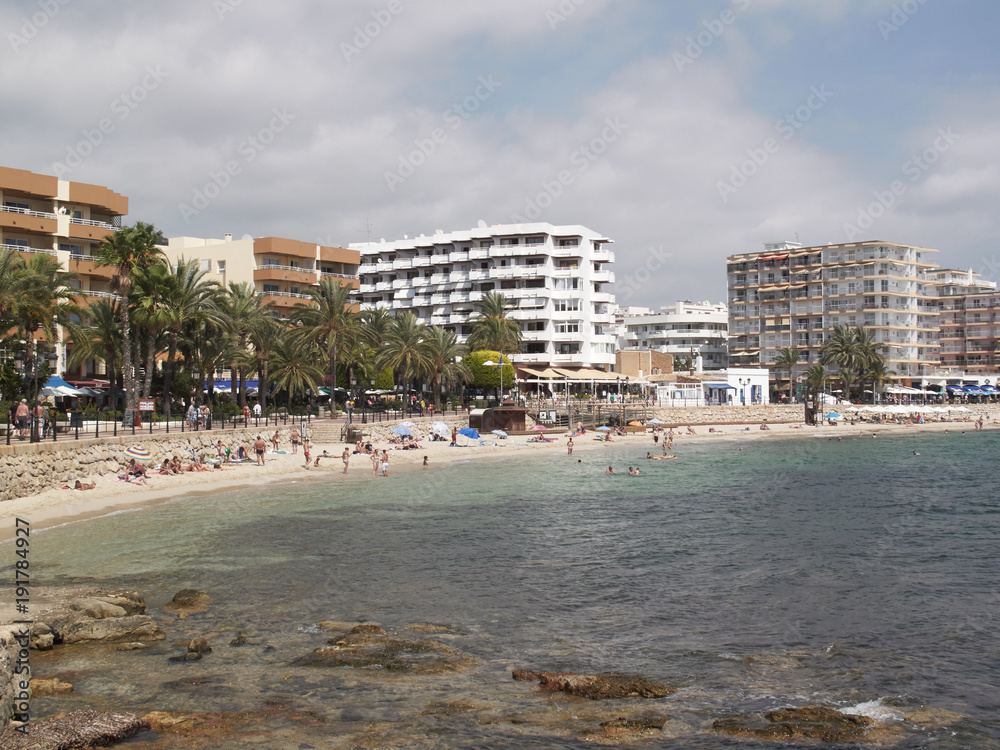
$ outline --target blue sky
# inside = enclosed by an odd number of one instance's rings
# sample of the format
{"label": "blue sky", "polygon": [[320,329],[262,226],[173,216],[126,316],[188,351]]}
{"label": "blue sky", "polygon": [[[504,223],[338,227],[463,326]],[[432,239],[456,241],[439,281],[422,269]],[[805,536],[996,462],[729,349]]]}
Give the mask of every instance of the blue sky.
{"label": "blue sky", "polygon": [[[91,2],[6,2],[0,12],[0,87],[6,116],[0,124],[0,164],[109,186],[131,197],[130,221],[151,221],[170,236],[274,235],[341,245],[375,239],[508,222],[536,206],[539,220],[587,225],[616,240],[619,302],[656,307],[681,299],[725,299],[724,257],[760,248],[765,241],[796,238],[807,244],[874,238],[939,248],[938,262],[1000,280],[998,53],[993,42],[1000,5],[984,0],[674,0],[491,0],[462,4],[440,0],[378,0],[333,4],[247,0],[185,0],[156,6],[113,0]],[[95,147],[88,136],[103,121],[111,127]]]}

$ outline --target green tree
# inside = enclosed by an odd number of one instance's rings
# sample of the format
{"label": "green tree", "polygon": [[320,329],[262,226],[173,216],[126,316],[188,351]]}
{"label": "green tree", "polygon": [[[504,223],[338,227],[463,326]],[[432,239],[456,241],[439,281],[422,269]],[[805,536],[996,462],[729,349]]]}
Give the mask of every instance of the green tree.
{"label": "green tree", "polygon": [[479,314],[472,322],[472,332],[468,340],[468,345],[471,350],[493,349],[498,351],[513,352],[520,352],[523,335],[518,323],[506,316],[514,308],[504,295],[498,292],[487,292],[475,306]]}
{"label": "green tree", "polygon": [[441,384],[463,383],[468,382],[472,379],[472,373],[468,366],[461,359],[468,354],[467,347],[459,343],[454,332],[439,326],[430,326],[425,333],[425,340],[430,360],[430,369],[435,410],[441,410]]}
{"label": "green tree", "polygon": [[817,364],[808,368],[803,374],[807,397],[812,401],[812,411],[814,415],[820,410],[819,401],[819,397],[824,391],[825,384],[827,379],[827,373],[823,364]]}
{"label": "green tree", "polygon": [[[472,351],[462,362],[468,367],[472,375],[472,384],[480,388],[496,390],[499,395],[503,387],[512,387],[515,374],[515,370],[508,357],[501,355],[499,351],[483,350]],[[501,366],[484,364],[487,362],[500,363]]]}
{"label": "green tree", "polygon": [[415,315],[409,311],[401,311],[394,316],[383,345],[375,358],[378,368],[388,367],[397,375],[404,388],[404,396],[415,380],[430,373],[432,365],[431,351],[424,337],[426,326],[418,321]]}
{"label": "green tree", "polygon": [[115,390],[121,386],[122,371],[121,362],[121,353],[124,345],[117,307],[120,302],[98,299],[80,313],[80,322],[67,322],[65,326],[67,341],[72,343],[68,357],[68,365],[73,368],[79,367],[91,360],[102,362]]}
{"label": "green tree", "polygon": [[252,339],[261,327],[273,324],[272,311],[271,306],[263,302],[263,296],[259,293],[247,282],[230,282],[227,294],[221,298],[221,308],[227,322],[228,327],[235,339],[235,346],[231,351],[233,358],[230,363],[234,389],[236,389],[236,376],[238,372],[238,403],[241,409],[246,406],[246,378],[247,368],[253,357],[250,348]]}
{"label": "green tree", "polygon": [[287,392],[286,407],[290,407],[292,399],[299,395],[304,395],[307,389],[315,392],[324,377],[324,371],[320,363],[320,351],[316,346],[303,345],[289,337],[283,337],[279,342],[271,357],[271,369],[277,389]]}
{"label": "green tree", "polygon": [[[98,266],[115,266],[116,270],[111,281],[112,288],[118,295],[121,303],[118,307],[124,342],[132,342],[132,288],[136,274],[163,260],[163,253],[158,246],[166,243],[162,233],[150,224],[138,222],[133,226],[121,227],[107,237],[94,253]],[[138,395],[131,345],[125,344],[122,348],[122,359],[123,379],[127,408],[138,408]]]}
{"label": "green tree", "polygon": [[872,383],[872,402],[875,403],[876,395],[883,386],[892,382],[895,371],[889,369],[885,359],[880,357],[870,363],[864,375],[864,380],[868,381]]}
{"label": "green tree", "polygon": [[171,397],[176,359],[184,325],[191,327],[199,323],[207,323],[212,330],[221,331],[225,326],[225,317],[219,306],[223,292],[218,282],[206,278],[207,271],[202,270],[198,259],[187,260],[182,257],[178,261],[165,292],[172,312],[166,332],[167,338],[167,353],[163,368],[163,412],[169,420],[171,413]]}
{"label": "green tree", "polygon": [[[328,358],[330,389],[336,388],[337,360],[340,349],[359,335],[358,314],[354,311],[350,297],[351,287],[341,284],[335,277],[324,277],[317,287],[308,288],[313,304],[297,306],[290,317],[293,323],[297,325],[296,339],[315,345]],[[335,402],[335,391],[331,390],[331,408]]]}
{"label": "green tree", "polygon": [[794,367],[799,361],[801,354],[800,350],[796,347],[792,346],[779,349],[775,362],[775,366],[779,368],[787,368],[789,381],[789,400],[794,401],[794,379],[793,377]]}

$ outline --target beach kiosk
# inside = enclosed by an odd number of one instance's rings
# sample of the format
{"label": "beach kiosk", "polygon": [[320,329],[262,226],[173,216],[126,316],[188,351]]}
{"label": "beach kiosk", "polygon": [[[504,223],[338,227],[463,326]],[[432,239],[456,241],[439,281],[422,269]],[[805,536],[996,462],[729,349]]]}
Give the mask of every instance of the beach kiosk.
{"label": "beach kiosk", "polygon": [[509,433],[526,432],[525,419],[527,412],[527,408],[507,404],[501,406],[485,409],[475,409],[470,412],[469,426],[477,430],[481,433],[488,433],[494,430],[502,430]]}

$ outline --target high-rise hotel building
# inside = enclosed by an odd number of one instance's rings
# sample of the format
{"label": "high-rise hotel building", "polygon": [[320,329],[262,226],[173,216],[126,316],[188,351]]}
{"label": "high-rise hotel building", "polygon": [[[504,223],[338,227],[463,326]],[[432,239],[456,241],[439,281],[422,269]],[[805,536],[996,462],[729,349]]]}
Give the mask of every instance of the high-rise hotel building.
{"label": "high-rise hotel building", "polygon": [[901,378],[918,378],[939,365],[939,349],[937,291],[927,273],[938,266],[928,260],[933,250],[879,240],[844,244],[804,247],[792,242],[768,243],[763,251],[730,256],[727,260],[730,364],[740,366],[773,366],[780,348],[796,346],[802,354],[795,375],[819,361],[819,348],[836,325],[861,326],[871,329],[876,341],[886,345],[887,366]]}
{"label": "high-rise hotel building", "polygon": [[477,313],[475,305],[490,290],[504,294],[514,307],[509,317],[520,325],[523,335],[522,353],[511,353],[514,363],[611,370],[615,360],[614,298],[611,240],[581,225],[554,226],[545,222],[488,226],[483,222],[475,229],[393,240],[349,245],[361,253],[359,301],[364,309],[412,310],[420,321],[453,330],[461,343],[467,340]]}

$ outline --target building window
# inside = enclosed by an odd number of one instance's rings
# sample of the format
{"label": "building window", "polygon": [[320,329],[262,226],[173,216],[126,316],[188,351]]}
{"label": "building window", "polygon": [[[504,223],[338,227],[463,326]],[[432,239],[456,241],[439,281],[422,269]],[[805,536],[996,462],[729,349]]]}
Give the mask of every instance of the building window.
{"label": "building window", "polygon": [[559,247],[575,247],[579,246],[579,239],[575,238],[569,239],[559,239]]}
{"label": "building window", "polygon": [[218,273],[223,274],[226,272],[226,261],[222,260],[217,261],[217,269]]}
{"label": "building window", "polygon": [[279,292],[279,286],[275,284],[271,284],[265,283],[263,286],[263,294],[271,294]]}
{"label": "building window", "polygon": [[200,270],[207,272],[211,271],[211,259],[201,259],[200,262]]}
{"label": "building window", "polygon": [[519,238],[502,238],[500,242],[501,246],[519,246],[520,242]]}

